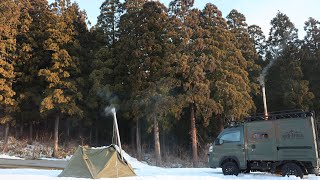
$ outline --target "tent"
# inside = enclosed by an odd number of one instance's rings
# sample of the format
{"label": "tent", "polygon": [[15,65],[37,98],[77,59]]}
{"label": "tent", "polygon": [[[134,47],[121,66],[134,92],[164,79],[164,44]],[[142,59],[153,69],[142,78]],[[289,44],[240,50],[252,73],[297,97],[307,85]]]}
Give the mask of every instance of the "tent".
{"label": "tent", "polygon": [[79,146],[66,167],[61,173],[58,177],[67,177],[90,178],[97,179],[100,178],[110,178],[132,176],[136,176],[132,168],[124,158],[121,158],[120,154],[114,145],[109,146],[104,148],[90,148]]}

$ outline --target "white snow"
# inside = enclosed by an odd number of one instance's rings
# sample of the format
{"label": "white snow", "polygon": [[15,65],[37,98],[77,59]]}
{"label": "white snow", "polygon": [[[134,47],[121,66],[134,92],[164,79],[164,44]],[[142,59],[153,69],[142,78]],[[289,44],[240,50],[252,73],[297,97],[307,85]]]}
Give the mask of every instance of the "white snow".
{"label": "white snow", "polygon": [[[289,179],[301,179],[294,177],[284,177],[277,175],[269,174],[271,173],[252,172],[249,174],[240,174],[237,176],[223,176],[221,169],[201,168],[162,168],[148,165],[148,164],[138,161],[134,158],[130,156],[123,150],[123,154],[126,160],[130,163],[134,170],[137,176],[133,177],[127,177],[117,178],[120,180],[211,180],[234,179],[276,179],[280,180]],[[87,180],[89,179],[78,178],[74,178],[56,177],[60,174],[61,170],[49,170],[27,169],[0,169],[0,180]],[[304,179],[320,179],[320,177],[313,175],[304,176]],[[15,157],[6,156],[0,155],[0,157],[15,158]],[[110,180],[115,180],[111,177]],[[102,178],[104,179],[108,179],[110,178]]]}
{"label": "white snow", "polygon": [[12,156],[11,156],[4,154],[0,154],[0,158],[9,159],[21,159],[23,158]]}

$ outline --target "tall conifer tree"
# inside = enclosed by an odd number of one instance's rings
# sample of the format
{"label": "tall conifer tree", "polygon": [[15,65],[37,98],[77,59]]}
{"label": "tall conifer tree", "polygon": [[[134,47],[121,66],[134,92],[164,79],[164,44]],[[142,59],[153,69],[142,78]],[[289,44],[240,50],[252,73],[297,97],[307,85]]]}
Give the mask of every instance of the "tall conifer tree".
{"label": "tall conifer tree", "polygon": [[229,28],[231,32],[235,37],[235,44],[236,46],[241,52],[246,61],[246,68],[245,70],[249,73],[249,77],[251,90],[251,94],[255,96],[260,92],[259,90],[260,88],[258,79],[261,71],[261,67],[258,63],[259,57],[255,49],[254,43],[251,39],[249,34],[245,16],[236,10],[232,10],[227,17],[227,21]]}
{"label": "tall conifer tree", "polygon": [[278,12],[276,16],[276,17],[271,20],[271,26],[272,26],[269,33],[269,37],[267,42],[268,46],[268,52],[271,56],[274,61],[280,54],[281,56],[281,51],[289,44],[296,43],[298,38],[298,34],[297,33],[298,31],[287,15],[280,12]]}
{"label": "tall conifer tree", "polygon": [[[30,28],[33,20],[30,15],[31,7],[32,9],[31,3],[27,0],[20,0],[22,1],[17,1],[20,7],[21,16],[19,20],[21,23],[18,28],[17,41],[17,59],[15,67],[15,71],[17,72],[16,77],[16,81],[14,85],[14,88],[17,93],[17,101],[19,109],[16,113],[20,120],[18,124],[20,124],[20,128],[24,129],[23,128],[23,124],[27,121],[25,121],[25,117],[30,117],[30,119],[35,119],[39,119],[39,114],[38,107],[35,107],[33,103],[32,91],[35,87],[32,83],[34,80],[32,76],[30,76],[31,72],[35,72],[34,67],[30,62],[32,58],[33,48],[31,44],[30,38],[30,32],[31,34]],[[30,123],[29,140],[32,140],[32,126],[33,122],[30,120],[29,123]]]}
{"label": "tall conifer tree", "polygon": [[153,127],[157,164],[161,166],[160,135],[161,125],[166,121],[167,117],[171,110],[170,108],[174,102],[169,95],[170,88],[173,83],[172,77],[173,72],[169,66],[173,63],[169,57],[174,48],[169,35],[173,31],[168,17],[166,8],[162,4],[155,2],[149,2],[144,4],[143,8],[139,12],[133,11],[128,12],[124,17],[120,25],[120,38],[117,47],[117,51],[124,52],[119,57],[120,63],[117,68],[124,67],[128,67],[126,72],[128,78],[123,82],[129,89],[130,95],[128,99],[132,107],[132,113],[136,120],[140,122],[145,118],[148,124]]}
{"label": "tall conifer tree", "polygon": [[257,52],[259,56],[260,62],[263,60],[266,54],[266,38],[261,28],[257,25],[252,25],[248,27],[248,32],[250,37],[254,44],[254,48]]}
{"label": "tall conifer tree", "polygon": [[319,99],[320,101],[320,88],[318,85],[320,82],[320,70],[319,72],[320,66],[320,21],[315,19],[311,17],[305,23],[304,31],[305,30],[306,31],[306,35],[304,38],[304,43],[301,50],[302,67],[305,78],[310,82],[310,89],[313,93],[315,96],[313,105],[313,109],[317,112],[319,112],[320,110]]}
{"label": "tall conifer tree", "polygon": [[112,48],[117,38],[117,33],[118,25],[119,23],[122,10],[122,5],[119,0],[105,0],[100,7],[100,15],[98,16],[98,20],[97,25],[104,33],[105,39],[106,37],[106,45]]}
{"label": "tall conifer tree", "polygon": [[49,37],[45,43],[45,48],[51,54],[50,63],[46,69],[40,69],[39,76],[44,77],[47,84],[43,99],[40,106],[40,112],[52,116],[54,116],[55,120],[54,147],[54,156],[58,156],[58,135],[59,119],[65,115],[81,115],[82,111],[77,104],[77,100],[81,99],[83,95],[79,91],[76,85],[75,76],[79,71],[78,63],[77,59],[71,56],[67,50],[67,46],[74,43],[74,29],[71,15],[67,9],[71,6],[70,1],[61,0],[54,3],[52,9],[54,21],[47,30]]}
{"label": "tall conifer tree", "polygon": [[20,13],[20,9],[14,1],[8,0],[4,0],[0,2],[0,22],[1,26],[0,31],[0,110],[1,114],[0,119],[0,123],[6,123],[5,135],[4,140],[4,151],[6,151],[9,129],[9,123],[12,119],[12,114],[16,107],[16,101],[14,97],[16,93],[13,89],[13,83],[16,76],[14,69],[15,62],[17,58],[16,51],[16,38],[18,30],[19,21]]}
{"label": "tall conifer tree", "polygon": [[211,91],[213,99],[223,108],[218,117],[221,121],[222,128],[225,121],[230,120],[236,120],[248,114],[254,107],[252,99],[250,95],[250,90],[248,74],[246,70],[247,66],[247,62],[242,55],[241,51],[232,42],[236,42],[235,36],[228,29],[227,21],[222,16],[221,11],[215,6],[211,4],[207,4],[204,10],[207,18],[206,23],[210,28],[211,36],[216,43],[216,50],[214,51],[216,62],[216,67],[211,80]]}
{"label": "tall conifer tree", "polygon": [[[89,77],[89,81],[91,85],[89,92],[89,98],[91,103],[89,108],[94,108],[102,112],[104,108],[112,104],[118,106],[119,104],[118,100],[114,92],[114,87],[116,79],[114,75],[115,74],[114,69],[116,63],[115,52],[115,45],[119,38],[118,29],[120,19],[122,12],[122,4],[117,0],[105,0],[100,7],[100,14],[98,17],[98,21],[95,27],[92,35],[96,38],[96,46],[93,50],[93,60],[91,66],[92,70]],[[99,117],[99,113],[91,115],[96,117],[95,125],[100,124]]]}
{"label": "tall conifer tree", "polygon": [[[262,27],[260,27],[256,25],[252,25],[248,27],[248,31],[250,38],[254,45],[254,50],[255,48],[257,55],[258,53],[258,58],[255,63],[257,63],[260,67],[261,68],[259,72],[256,74],[260,76],[262,72],[262,67],[264,67],[266,66],[268,62],[264,59],[266,59],[266,51],[267,47],[266,42],[266,38],[261,28]],[[263,112],[263,105],[262,92],[252,96],[256,106],[257,112]]]}
{"label": "tall conifer tree", "polygon": [[311,101],[314,97],[313,93],[309,92],[309,82],[303,79],[304,77],[301,67],[301,60],[299,52],[300,42],[297,35],[297,30],[294,25],[290,20],[288,16],[280,12],[278,12],[275,18],[272,19],[271,23],[272,27],[269,34],[270,35],[268,40],[269,52],[272,58],[270,62],[272,66],[267,76],[267,89],[273,89],[268,93],[270,101],[269,105],[271,110],[281,110],[289,108],[299,108],[307,110],[312,105]]}
{"label": "tall conifer tree", "polygon": [[212,56],[213,50],[212,44],[205,44],[208,43],[213,43],[210,38],[210,33],[201,26],[201,12],[197,9],[190,9],[190,4],[178,1],[174,1],[175,4],[179,4],[179,6],[172,6],[180,9],[171,9],[172,13],[182,22],[177,26],[180,27],[179,34],[181,41],[177,48],[179,48],[176,55],[177,61],[177,70],[176,77],[179,82],[180,89],[178,95],[178,103],[182,109],[187,108],[189,112],[190,122],[191,127],[190,132],[192,145],[193,159],[193,166],[198,167],[198,147],[197,128],[196,124],[197,120],[203,119],[204,125],[207,125],[209,119],[212,115],[212,113],[218,111],[218,105],[214,100],[210,98],[211,94],[210,86],[211,87],[209,78],[210,74],[214,72],[216,58],[215,60]]}

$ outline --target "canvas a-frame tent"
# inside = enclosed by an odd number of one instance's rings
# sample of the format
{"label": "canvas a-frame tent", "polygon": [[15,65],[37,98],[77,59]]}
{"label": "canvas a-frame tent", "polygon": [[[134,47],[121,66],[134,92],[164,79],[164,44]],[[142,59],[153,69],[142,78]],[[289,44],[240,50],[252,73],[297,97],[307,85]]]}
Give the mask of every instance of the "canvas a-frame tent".
{"label": "canvas a-frame tent", "polygon": [[131,166],[127,162],[124,158],[121,158],[120,154],[117,150],[113,144],[105,148],[90,148],[79,146],[66,167],[61,173],[58,177],[67,177],[90,178],[96,179],[100,178],[111,178],[131,176],[136,176]]}

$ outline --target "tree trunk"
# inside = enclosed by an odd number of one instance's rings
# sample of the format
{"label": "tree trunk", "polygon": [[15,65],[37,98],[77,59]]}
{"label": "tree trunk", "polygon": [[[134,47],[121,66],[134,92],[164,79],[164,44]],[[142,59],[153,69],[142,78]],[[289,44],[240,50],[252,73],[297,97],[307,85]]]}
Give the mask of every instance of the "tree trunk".
{"label": "tree trunk", "polygon": [[159,130],[159,126],[158,121],[156,117],[152,117],[154,118],[154,140],[155,146],[156,160],[156,164],[157,166],[161,166],[162,164],[161,156],[160,143]]}
{"label": "tree trunk", "polygon": [[131,126],[130,131],[131,134],[130,138],[131,136],[130,143],[133,149],[134,147],[136,150],[135,143],[135,138],[136,140],[135,135],[136,131],[135,133],[136,127],[135,126]]}
{"label": "tree trunk", "polygon": [[19,136],[18,123],[17,125],[16,123],[15,128],[15,139],[18,139],[19,137]]}
{"label": "tree trunk", "polygon": [[10,130],[9,122],[7,122],[5,126],[4,140],[3,151],[3,152],[7,152],[8,148],[8,144],[9,134],[9,128]]}
{"label": "tree trunk", "polygon": [[55,120],[54,133],[54,146],[53,153],[53,157],[56,157],[57,159],[58,155],[58,146],[59,130],[59,115],[57,115]]}
{"label": "tree trunk", "polygon": [[37,141],[39,139],[39,135],[41,132],[40,133],[40,128],[36,128],[38,127],[34,128],[36,129],[35,138]]}
{"label": "tree trunk", "polygon": [[98,121],[96,117],[95,126],[96,126],[95,131],[95,145],[98,146],[99,140],[99,135],[98,126],[98,122],[96,121]]}
{"label": "tree trunk", "polygon": [[190,111],[191,127],[191,136],[192,144],[193,160],[193,167],[198,167],[198,161],[197,138],[197,133],[196,124],[195,113],[194,104],[191,103],[190,106]]}
{"label": "tree trunk", "polygon": [[91,147],[92,145],[92,126],[90,129],[89,139],[89,143]]}
{"label": "tree trunk", "polygon": [[67,139],[70,140],[71,139],[70,136],[70,121],[66,121],[66,127],[67,131],[66,129],[67,133]]}
{"label": "tree trunk", "polygon": [[[19,135],[20,131],[20,123],[19,122],[21,121],[16,121],[16,123],[14,127],[15,129],[15,139],[19,139],[20,137],[20,133]],[[22,117],[22,114],[21,116],[22,113],[20,113],[20,117]]]}
{"label": "tree trunk", "polygon": [[19,139],[22,139],[23,137],[23,136],[24,122],[22,121],[20,125],[20,129],[19,132],[20,130],[19,135]]}
{"label": "tree trunk", "polygon": [[137,155],[137,159],[140,160],[141,160],[142,156],[141,142],[140,129],[139,120],[137,120],[136,129],[136,141]]}
{"label": "tree trunk", "polygon": [[29,126],[29,143],[32,143],[33,137],[33,123],[34,122],[30,121]]}
{"label": "tree trunk", "polygon": [[162,132],[161,133],[161,138],[160,145],[161,143],[162,154],[166,155],[165,156],[165,157],[169,154],[169,150],[166,148],[168,147],[167,144],[167,138],[166,133]]}
{"label": "tree trunk", "polygon": [[81,142],[80,143],[82,147],[84,144],[84,138],[82,130],[82,123],[80,120],[78,127],[78,137],[79,137]]}

